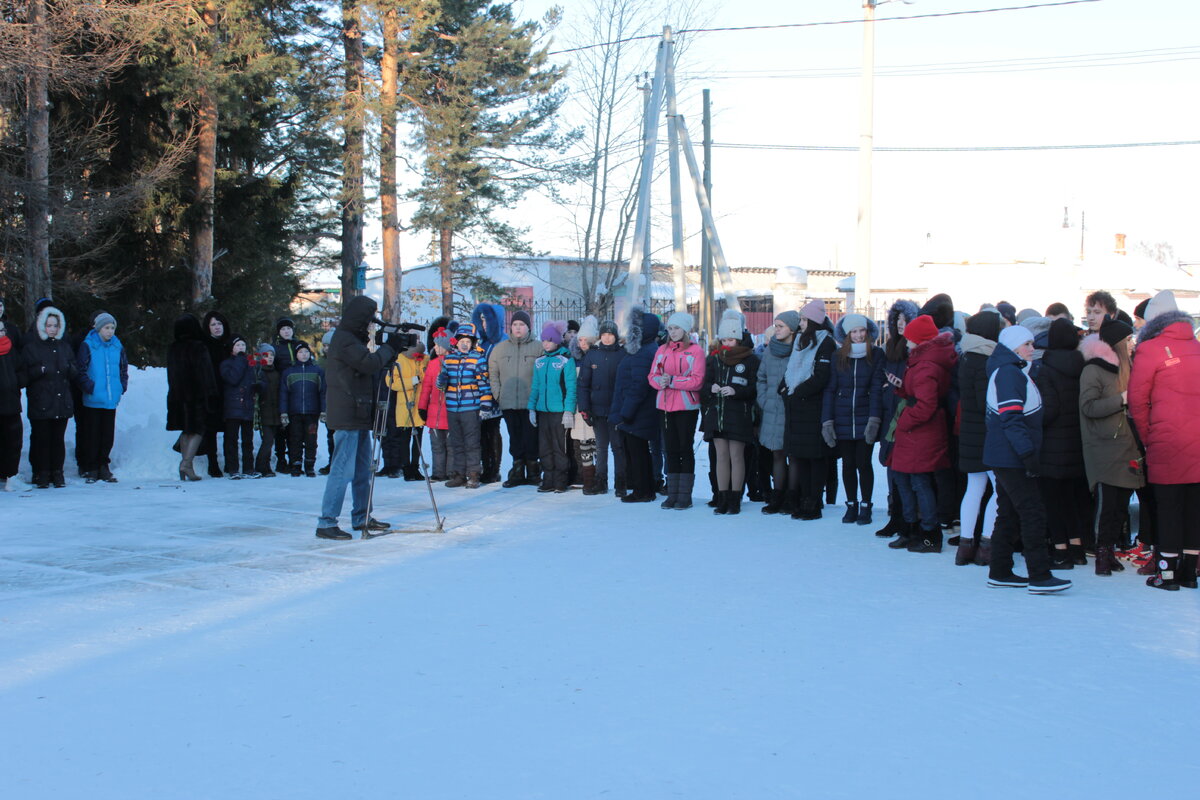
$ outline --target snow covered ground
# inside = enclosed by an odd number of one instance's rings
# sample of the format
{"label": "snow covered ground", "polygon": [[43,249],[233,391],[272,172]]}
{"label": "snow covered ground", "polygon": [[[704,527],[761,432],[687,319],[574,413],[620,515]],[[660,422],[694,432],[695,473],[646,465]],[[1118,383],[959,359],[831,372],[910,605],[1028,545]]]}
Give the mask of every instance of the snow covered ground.
{"label": "snow covered ground", "polygon": [[[1200,593],[1149,591],[1131,571],[1106,579],[1076,569],[1074,589],[1053,598],[986,588],[984,569],[953,567],[953,556],[890,552],[869,528],[841,525],[832,507],[818,523],[763,516],[748,502],[741,517],[717,518],[701,505],[684,513],[618,503],[610,496],[538,495],[530,488],[435,489],[448,523],[443,534],[400,534],[370,541],[328,542],[313,537],[323,478],[178,484],[163,422],[160,374],[139,371],[122,411],[114,468],[122,483],[0,494],[0,796],[7,798],[531,798],[1122,797],[1150,791],[1193,793],[1200,775],[1196,733],[1200,691]],[[423,484],[380,480],[376,515],[417,528],[433,522]]]}

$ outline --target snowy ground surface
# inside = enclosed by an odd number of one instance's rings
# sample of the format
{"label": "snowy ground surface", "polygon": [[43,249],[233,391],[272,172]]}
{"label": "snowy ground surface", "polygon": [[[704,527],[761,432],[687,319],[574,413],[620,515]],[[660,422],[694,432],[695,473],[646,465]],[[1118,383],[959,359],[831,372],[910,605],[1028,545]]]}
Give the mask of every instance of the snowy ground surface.
{"label": "snowy ground surface", "polygon": [[[326,542],[312,536],[324,479],[176,482],[155,376],[141,372],[143,391],[124,406],[114,466],[122,483],[0,494],[0,798],[592,798],[1134,797],[1153,786],[1186,796],[1200,781],[1197,731],[1200,691],[1200,592],[1152,592],[1131,571],[1106,579],[1076,569],[1074,589],[1054,598],[986,588],[984,569],[954,567],[952,555],[892,553],[866,528],[841,525],[832,507],[818,523],[762,516],[754,503],[738,518],[717,518],[701,505],[683,513],[578,494],[538,495],[531,489],[435,490],[449,523],[443,534],[400,534],[370,541]],[[423,484],[380,480],[377,515],[415,528],[433,521]]]}

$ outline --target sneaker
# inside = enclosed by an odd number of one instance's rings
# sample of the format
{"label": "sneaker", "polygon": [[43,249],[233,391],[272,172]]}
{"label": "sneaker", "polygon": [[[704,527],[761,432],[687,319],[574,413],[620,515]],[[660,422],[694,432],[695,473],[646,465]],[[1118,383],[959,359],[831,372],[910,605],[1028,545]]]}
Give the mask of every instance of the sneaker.
{"label": "sneaker", "polygon": [[326,475],[330,474],[331,469],[331,465],[327,464],[318,470],[319,474]]}
{"label": "sneaker", "polygon": [[255,471],[253,472],[243,473],[243,477],[247,479],[258,479],[264,477],[260,472]]}
{"label": "sneaker", "polygon": [[354,538],[350,533],[346,532],[335,526],[326,528],[318,528],[316,531],[316,537],[320,538],[336,540],[350,540]]}
{"label": "sneaker", "polygon": [[1030,581],[1028,585],[1028,592],[1031,594],[1051,594],[1064,591],[1072,587],[1072,581],[1052,576],[1044,580],[1034,581]]}
{"label": "sneaker", "polygon": [[276,472],[269,469],[259,473],[259,477],[264,478],[271,478],[276,476]]}
{"label": "sneaker", "polygon": [[989,575],[988,580],[988,586],[995,588],[1027,588],[1029,585],[1029,578],[1016,575],[1010,571],[1007,574],[994,576]]}
{"label": "sneaker", "polygon": [[232,480],[239,480],[245,477],[242,473],[236,472],[231,472],[227,474],[228,478]]}
{"label": "sneaker", "polygon": [[80,474],[84,479],[86,484],[95,484],[98,480],[98,476],[96,472],[92,471],[85,471]]}

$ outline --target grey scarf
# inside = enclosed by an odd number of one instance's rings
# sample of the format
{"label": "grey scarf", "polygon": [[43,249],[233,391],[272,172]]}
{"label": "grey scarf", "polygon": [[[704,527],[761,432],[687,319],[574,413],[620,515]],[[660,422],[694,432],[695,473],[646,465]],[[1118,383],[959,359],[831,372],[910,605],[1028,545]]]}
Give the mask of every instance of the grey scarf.
{"label": "grey scarf", "polygon": [[815,366],[816,356],[821,344],[830,334],[824,330],[818,330],[812,343],[802,350],[792,350],[785,373],[785,381],[788,388],[788,395],[792,394],[798,386],[812,376]]}

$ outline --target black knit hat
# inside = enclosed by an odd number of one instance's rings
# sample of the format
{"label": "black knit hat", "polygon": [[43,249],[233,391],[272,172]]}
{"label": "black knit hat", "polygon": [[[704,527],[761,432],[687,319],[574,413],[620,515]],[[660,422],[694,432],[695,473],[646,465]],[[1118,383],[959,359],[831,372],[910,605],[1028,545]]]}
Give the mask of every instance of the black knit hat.
{"label": "black knit hat", "polygon": [[1111,347],[1115,347],[1117,343],[1129,337],[1133,332],[1132,326],[1125,322],[1106,318],[1101,325],[1098,333],[1100,339]]}
{"label": "black knit hat", "polygon": [[619,331],[616,323],[611,320],[605,320],[599,324],[599,333],[602,335],[606,333],[612,334],[615,336],[619,335]]}
{"label": "black knit hat", "polygon": [[276,333],[278,334],[279,330],[283,327],[289,327],[295,330],[295,325],[293,321],[289,318],[284,317],[279,319],[276,324]]}
{"label": "black knit hat", "polygon": [[523,322],[527,327],[531,328],[532,326],[531,318],[528,312],[522,309],[518,309],[512,313],[510,324],[517,322]]}
{"label": "black knit hat", "polygon": [[295,351],[297,355],[302,350],[309,351],[311,357],[312,354],[310,346],[305,342],[301,340],[295,346]]}
{"label": "black knit hat", "polygon": [[1060,318],[1054,320],[1048,329],[1047,344],[1047,350],[1073,350],[1077,348],[1079,343],[1079,328],[1069,320]]}
{"label": "black knit hat", "polygon": [[1138,303],[1134,310],[1134,317],[1145,320],[1146,310],[1151,298],[1147,298]]}
{"label": "black knit hat", "polygon": [[1001,319],[1000,315],[991,311],[982,311],[968,318],[966,326],[968,333],[979,336],[994,342],[998,341],[999,334],[1001,327]]}

